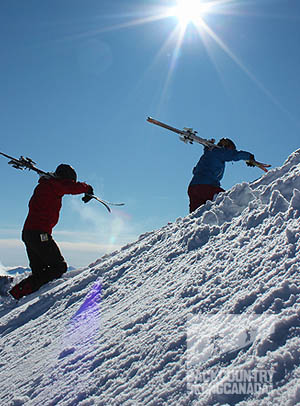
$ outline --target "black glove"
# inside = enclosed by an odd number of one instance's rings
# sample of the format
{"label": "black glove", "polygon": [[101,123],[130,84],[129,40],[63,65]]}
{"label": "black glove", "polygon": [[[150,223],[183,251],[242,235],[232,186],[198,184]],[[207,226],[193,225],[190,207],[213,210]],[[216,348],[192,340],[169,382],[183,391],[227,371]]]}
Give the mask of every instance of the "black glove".
{"label": "black glove", "polygon": [[89,195],[93,195],[94,193],[92,186],[89,186],[89,190],[88,188],[87,194],[86,192],[83,198],[82,196],[82,200],[84,203],[88,203],[93,197]]}
{"label": "black glove", "polygon": [[253,154],[251,154],[250,159],[246,161],[247,166],[251,167],[255,167],[255,164],[252,162],[255,161],[255,158]]}

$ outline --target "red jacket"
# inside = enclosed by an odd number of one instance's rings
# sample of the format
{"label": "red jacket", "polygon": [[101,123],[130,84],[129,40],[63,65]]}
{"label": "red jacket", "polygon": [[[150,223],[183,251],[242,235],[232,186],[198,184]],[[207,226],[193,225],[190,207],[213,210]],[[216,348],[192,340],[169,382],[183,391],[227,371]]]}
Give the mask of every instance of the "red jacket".
{"label": "red jacket", "polygon": [[38,185],[35,189],[29,203],[29,212],[23,228],[25,230],[35,230],[51,234],[53,228],[57,223],[59,219],[59,214],[62,204],[62,197],[66,194],[75,194],[88,193],[90,187],[88,184],[67,179],[51,178],[41,177]]}

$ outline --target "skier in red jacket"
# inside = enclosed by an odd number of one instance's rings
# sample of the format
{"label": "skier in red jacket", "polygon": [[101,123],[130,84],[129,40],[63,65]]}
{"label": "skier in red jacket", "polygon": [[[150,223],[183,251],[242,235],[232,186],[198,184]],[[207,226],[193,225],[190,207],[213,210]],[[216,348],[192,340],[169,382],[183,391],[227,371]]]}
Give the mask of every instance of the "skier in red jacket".
{"label": "skier in red jacket", "polygon": [[22,239],[25,244],[31,270],[32,274],[11,289],[10,293],[14,298],[18,299],[31,293],[38,290],[41,286],[50,281],[60,277],[67,269],[67,265],[56,243],[52,237],[52,230],[59,220],[59,214],[62,204],[62,197],[66,194],[86,194],[82,199],[86,204],[91,198],[88,194],[93,194],[93,188],[88,184],[81,182],[77,182],[77,175],[74,169],[70,166],[65,164],[60,164],[52,176],[42,176],[39,180],[39,184],[35,189],[29,203],[29,212],[24,224],[22,235]]}

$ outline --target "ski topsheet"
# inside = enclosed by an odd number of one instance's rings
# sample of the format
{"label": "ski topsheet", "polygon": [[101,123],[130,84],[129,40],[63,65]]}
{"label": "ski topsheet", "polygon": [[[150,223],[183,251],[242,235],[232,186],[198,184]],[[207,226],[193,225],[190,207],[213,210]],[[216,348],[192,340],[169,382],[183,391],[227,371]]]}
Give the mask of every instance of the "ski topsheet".
{"label": "ski topsheet", "polygon": [[[147,117],[147,121],[151,123],[159,126],[176,133],[180,135],[180,140],[186,143],[194,144],[192,143],[195,142],[211,149],[216,148],[221,148],[215,144],[215,140],[213,139],[210,140],[202,138],[196,135],[198,131],[196,131],[191,128],[185,128],[182,130],[178,129],[167,124],[157,120],[151,117]],[[255,160],[250,161],[246,161],[253,165],[259,168],[265,172],[268,172],[268,168],[272,165],[262,163]]]}

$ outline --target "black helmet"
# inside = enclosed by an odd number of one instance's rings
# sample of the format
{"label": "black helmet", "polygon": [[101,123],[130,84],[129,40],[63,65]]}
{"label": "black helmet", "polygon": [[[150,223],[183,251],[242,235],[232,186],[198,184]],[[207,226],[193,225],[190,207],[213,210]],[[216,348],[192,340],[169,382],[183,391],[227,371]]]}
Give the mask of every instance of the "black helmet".
{"label": "black helmet", "polygon": [[227,148],[230,149],[234,149],[235,151],[236,147],[233,141],[227,138],[222,138],[218,143],[217,145],[221,147]]}
{"label": "black helmet", "polygon": [[77,176],[76,172],[73,167],[67,164],[60,164],[56,169],[54,175],[59,178],[66,179],[74,180],[75,181],[77,180]]}

